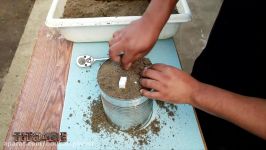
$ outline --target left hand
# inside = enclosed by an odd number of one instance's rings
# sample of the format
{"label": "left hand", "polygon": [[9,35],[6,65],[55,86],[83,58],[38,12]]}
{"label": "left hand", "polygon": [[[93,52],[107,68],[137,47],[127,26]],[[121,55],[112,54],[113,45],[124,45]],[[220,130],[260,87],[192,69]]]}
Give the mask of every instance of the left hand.
{"label": "left hand", "polygon": [[199,88],[200,84],[200,82],[196,80],[186,73],[174,67],[162,64],[155,64],[148,68],[145,68],[142,74],[143,77],[140,82],[141,84],[144,88],[152,89],[155,91],[150,91],[146,89],[141,89],[141,91],[142,95],[152,99],[157,99],[165,101],[172,103],[184,103],[191,104],[195,95]]}

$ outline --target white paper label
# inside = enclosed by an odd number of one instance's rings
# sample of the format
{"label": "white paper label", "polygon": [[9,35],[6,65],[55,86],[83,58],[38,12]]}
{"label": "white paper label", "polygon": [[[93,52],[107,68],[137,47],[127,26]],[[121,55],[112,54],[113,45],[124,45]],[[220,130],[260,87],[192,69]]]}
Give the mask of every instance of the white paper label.
{"label": "white paper label", "polygon": [[120,77],[119,84],[119,88],[126,88],[127,77]]}

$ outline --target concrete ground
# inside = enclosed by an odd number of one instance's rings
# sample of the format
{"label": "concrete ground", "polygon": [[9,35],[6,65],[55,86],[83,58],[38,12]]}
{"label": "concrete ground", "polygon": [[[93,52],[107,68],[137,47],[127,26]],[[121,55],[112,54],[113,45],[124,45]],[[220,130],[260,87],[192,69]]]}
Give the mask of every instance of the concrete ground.
{"label": "concrete ground", "polygon": [[1,49],[0,58],[0,92],[4,83],[3,78],[7,73],[12,60],[17,48],[19,42],[22,35],[29,16],[33,5],[35,0],[0,0],[0,24],[1,22],[0,31],[1,35],[0,36],[0,51]]}
{"label": "concrete ground", "polygon": [[187,23],[183,24],[180,29],[174,37],[174,38],[183,69],[185,71],[189,73],[191,73],[194,62],[197,57],[201,52],[205,46],[207,42],[208,37],[214,22],[219,10],[223,0],[187,0],[188,3],[192,13],[192,21]]}
{"label": "concrete ground", "polygon": [[[0,149],[1,149],[14,111],[16,106],[18,96],[20,92],[30,59],[40,26],[44,25],[44,22],[52,0],[36,0],[23,34],[10,67],[8,73],[4,78],[4,83],[2,90],[0,94]],[[186,72],[190,73],[195,59],[200,53],[204,47],[208,38],[211,28],[216,17],[221,4],[222,0],[215,0],[211,1],[207,0],[187,0],[191,9],[193,16],[192,22],[187,23],[182,26],[174,38],[180,57],[183,68]]]}

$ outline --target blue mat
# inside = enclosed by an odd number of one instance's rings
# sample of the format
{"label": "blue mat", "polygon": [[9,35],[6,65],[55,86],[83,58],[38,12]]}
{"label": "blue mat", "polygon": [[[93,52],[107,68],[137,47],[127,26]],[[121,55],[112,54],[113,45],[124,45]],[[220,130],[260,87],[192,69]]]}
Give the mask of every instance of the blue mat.
{"label": "blue mat", "polygon": [[[96,80],[98,70],[101,64],[98,61],[89,68],[79,68],[76,64],[76,58],[80,55],[90,55],[96,58],[108,56],[108,43],[104,42],[100,43],[74,43],[66,91],[63,112],[60,129],[61,132],[67,132],[68,135],[66,143],[58,143],[58,150],[69,149],[87,150],[94,149],[119,149],[123,150],[128,149],[188,149],[204,149],[204,145],[200,133],[193,109],[190,105],[176,105],[178,108],[173,110],[174,116],[170,118],[165,109],[158,107],[154,101],[154,111],[153,119],[155,118],[160,121],[160,125],[161,129],[157,135],[150,132],[146,135],[148,138],[148,144],[144,144],[142,145],[138,144],[138,139],[123,132],[113,133],[108,133],[103,130],[99,133],[93,133],[90,124],[88,124],[88,118],[90,118],[90,105],[92,101],[98,99],[100,92]],[[181,68],[180,62],[176,50],[174,43],[172,39],[165,40],[159,40],[147,57],[154,63],[162,63]]]}

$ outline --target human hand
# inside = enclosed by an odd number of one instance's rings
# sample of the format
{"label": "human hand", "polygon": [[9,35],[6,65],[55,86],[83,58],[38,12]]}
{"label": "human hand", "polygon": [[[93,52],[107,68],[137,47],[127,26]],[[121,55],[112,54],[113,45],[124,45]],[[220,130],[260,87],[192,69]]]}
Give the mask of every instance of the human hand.
{"label": "human hand", "polygon": [[[143,57],[151,50],[155,43],[160,33],[160,30],[152,27],[152,26],[148,19],[142,18],[133,22],[123,29],[120,30],[114,33],[113,37],[109,42],[109,55],[112,60],[117,62],[121,62],[123,68],[127,70],[129,69],[133,62],[142,57]],[[124,53],[121,58],[121,52]]]}
{"label": "human hand", "polygon": [[[143,87],[147,89],[141,89],[141,91],[142,95],[152,99],[157,99],[165,101],[172,103],[184,103],[191,104],[196,93],[199,89],[200,85],[200,82],[196,80],[186,73],[174,67],[162,64],[155,64],[150,67],[146,68],[145,68],[142,74],[143,77],[140,82]],[[148,89],[152,89],[155,91],[152,91],[146,90]]]}

